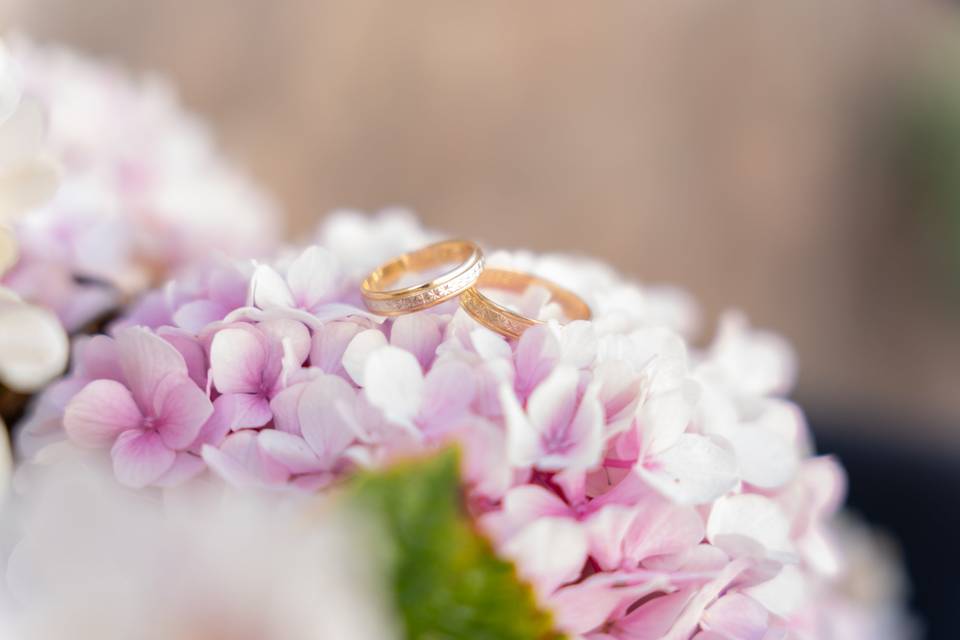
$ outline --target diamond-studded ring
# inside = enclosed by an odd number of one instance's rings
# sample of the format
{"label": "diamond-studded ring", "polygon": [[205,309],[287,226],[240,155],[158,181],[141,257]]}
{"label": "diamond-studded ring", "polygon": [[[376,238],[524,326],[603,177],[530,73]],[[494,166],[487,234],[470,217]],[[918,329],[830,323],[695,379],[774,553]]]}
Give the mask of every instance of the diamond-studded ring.
{"label": "diamond-studded ring", "polygon": [[[402,255],[389,261],[371,272],[361,285],[361,292],[368,310],[381,315],[394,316],[410,313],[431,307],[458,295],[475,284],[484,268],[483,252],[477,244],[467,240],[446,240]],[[407,279],[441,268],[447,265],[454,265],[451,269],[427,281],[397,288]]]}
{"label": "diamond-studded ring", "polygon": [[494,301],[479,290],[485,288],[522,294],[531,286],[539,287],[546,290],[550,295],[550,301],[557,303],[568,321],[579,320],[589,320],[592,316],[589,306],[576,294],[548,280],[531,274],[505,269],[488,267],[483,272],[475,285],[463,292],[460,298],[460,304],[476,321],[490,329],[508,337],[517,338],[527,329],[538,324],[542,324],[541,320],[530,318]]}

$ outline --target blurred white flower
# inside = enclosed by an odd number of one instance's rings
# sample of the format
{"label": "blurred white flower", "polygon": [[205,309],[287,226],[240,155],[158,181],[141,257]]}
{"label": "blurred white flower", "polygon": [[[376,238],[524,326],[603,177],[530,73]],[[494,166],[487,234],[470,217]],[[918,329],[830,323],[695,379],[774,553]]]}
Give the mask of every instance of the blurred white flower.
{"label": "blurred white flower", "polygon": [[47,309],[25,303],[7,289],[0,287],[0,384],[19,392],[30,392],[44,385],[63,370],[68,359],[69,347],[68,339],[57,317]]}
{"label": "blurred white flower", "polygon": [[210,483],[160,496],[121,489],[101,458],[84,454],[68,444],[47,449],[39,461],[18,470],[17,487],[26,494],[13,511],[21,537],[11,557],[7,575],[11,592],[3,612],[16,630],[18,640],[89,638],[107,640],[284,639],[388,640],[396,635],[371,548],[357,522],[318,497],[298,499],[274,494],[236,494]]}
{"label": "blurred white flower", "polygon": [[[8,224],[34,206],[40,204],[52,195],[57,185],[58,169],[56,163],[45,149],[45,126],[43,114],[36,101],[23,96],[19,74],[14,61],[1,41],[0,43],[0,225]],[[0,268],[5,261],[0,257]]]}
{"label": "blurred white flower", "polygon": [[[107,312],[123,300],[187,267],[221,254],[234,258],[253,258],[273,251],[281,232],[281,217],[272,202],[222,157],[204,124],[183,110],[173,89],[158,77],[134,78],[116,68],[60,48],[34,45],[22,37],[11,39],[11,55],[23,70],[24,94],[41,104],[49,117],[47,144],[62,166],[61,184],[54,197],[16,226],[21,257],[4,281],[27,301],[53,309],[71,332]],[[5,158],[0,152],[0,170]]]}
{"label": "blurred white flower", "polygon": [[[18,72],[4,45],[0,41],[0,277],[17,260],[17,242],[7,226],[31,207],[41,203],[53,193],[57,182],[58,168],[46,152],[43,116],[36,102],[23,97]],[[0,384],[21,392],[27,392],[37,389],[63,370],[66,364],[68,352],[67,338],[56,316],[44,309],[24,303],[16,294],[0,286]]]}

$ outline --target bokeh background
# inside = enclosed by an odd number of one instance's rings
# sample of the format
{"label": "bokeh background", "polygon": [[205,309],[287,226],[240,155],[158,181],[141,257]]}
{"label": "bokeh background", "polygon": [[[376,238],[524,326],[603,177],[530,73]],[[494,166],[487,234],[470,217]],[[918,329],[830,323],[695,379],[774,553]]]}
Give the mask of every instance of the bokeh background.
{"label": "bokeh background", "polygon": [[178,85],[184,104],[207,118],[227,152],[275,195],[288,213],[291,238],[306,231],[331,209],[407,205],[432,226],[500,246],[581,252],[604,259],[643,282],[680,284],[704,304],[702,339],[709,339],[717,313],[734,306],[793,341],[802,366],[797,395],[809,412],[822,448],[840,453],[851,472],[853,505],[901,537],[910,563],[917,603],[930,622],[930,637],[956,637],[936,622],[960,605],[960,585],[947,575],[958,559],[944,550],[955,530],[960,444],[960,8],[948,2],[875,0],[785,0],[774,2],[629,1],[593,3],[421,0],[276,0],[4,0],[2,22],[43,42],[61,42],[143,72],[160,72]]}

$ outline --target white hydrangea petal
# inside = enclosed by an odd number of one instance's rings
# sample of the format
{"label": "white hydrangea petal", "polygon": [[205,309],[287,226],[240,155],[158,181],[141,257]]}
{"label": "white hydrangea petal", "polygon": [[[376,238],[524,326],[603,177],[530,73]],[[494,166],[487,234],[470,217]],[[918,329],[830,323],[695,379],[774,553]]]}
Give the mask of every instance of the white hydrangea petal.
{"label": "white hydrangea petal", "polygon": [[410,422],[418,413],[423,398],[424,378],[420,365],[415,357],[410,352],[391,346],[385,346],[371,352],[364,365],[364,392],[370,403],[381,410],[389,419],[404,423]]}
{"label": "white hydrangea petal", "polygon": [[367,360],[373,352],[388,344],[386,337],[382,332],[376,329],[368,329],[358,333],[351,339],[343,353],[342,364],[347,373],[358,386],[364,386],[365,369]]}
{"label": "white hydrangea petal", "polygon": [[588,545],[586,534],[576,522],[566,518],[545,517],[538,520],[523,529],[502,547],[503,554],[515,561],[521,575],[532,582],[536,590],[542,597],[546,597],[562,585],[575,579],[579,574],[587,557]]}
{"label": "white hydrangea petal", "polygon": [[597,356],[598,338],[592,322],[581,320],[575,320],[559,327],[559,342],[563,361],[578,368],[586,368],[592,365]]}
{"label": "white hydrangea petal", "polygon": [[295,299],[285,279],[270,266],[262,264],[257,266],[251,279],[250,288],[250,297],[252,305],[264,310],[276,308],[292,308],[296,306]]}
{"label": "white hydrangea petal", "polygon": [[533,466],[539,458],[540,450],[540,443],[539,434],[530,422],[513,389],[506,384],[501,384],[499,390],[499,396],[501,408],[506,427],[508,459],[512,467],[523,468]]}
{"label": "white hydrangea petal", "polygon": [[707,539],[714,544],[722,543],[724,537],[735,536],[747,538],[755,541],[771,552],[791,552],[793,548],[790,538],[790,522],[785,513],[776,502],[764,496],[756,494],[739,494],[719,498],[712,506],[707,525]]}
{"label": "white hydrangea petal", "polygon": [[745,589],[744,592],[764,606],[768,610],[776,615],[786,618],[794,614],[801,606],[805,602],[809,601],[809,587],[806,579],[799,567],[792,565],[785,565],[775,577],[765,582]]}
{"label": "white hydrangea petal", "polygon": [[737,460],[742,480],[759,488],[771,489],[782,486],[796,475],[799,464],[799,456],[795,447],[778,434],[759,427],[742,427],[727,438],[733,447]]}
{"label": "white hydrangea petal", "polygon": [[69,354],[69,346],[67,336],[56,316],[48,310],[16,301],[0,300],[0,382],[12,389],[26,393],[37,389],[63,370],[66,365]]}
{"label": "white hydrangea petal", "polygon": [[738,479],[735,455],[729,447],[708,437],[694,434],[681,434],[675,444],[655,457],[652,464],[638,464],[637,471],[644,480],[663,495],[680,504],[707,504],[735,487]]}
{"label": "white hydrangea petal", "polygon": [[640,416],[643,429],[642,435],[643,446],[648,455],[656,455],[675,445],[679,437],[687,428],[693,416],[699,394],[699,387],[693,381],[687,381],[683,384],[667,392],[657,394],[647,398],[640,410]]}

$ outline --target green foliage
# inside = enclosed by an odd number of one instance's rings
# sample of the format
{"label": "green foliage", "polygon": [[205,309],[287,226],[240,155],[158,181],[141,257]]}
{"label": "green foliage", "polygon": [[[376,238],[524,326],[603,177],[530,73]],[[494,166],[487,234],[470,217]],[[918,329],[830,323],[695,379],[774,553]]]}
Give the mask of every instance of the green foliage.
{"label": "green foliage", "polygon": [[561,637],[553,631],[549,614],[538,608],[531,588],[519,580],[512,564],[497,557],[488,542],[472,526],[464,506],[459,480],[457,451],[449,450],[433,457],[403,463],[385,471],[359,476],[348,495],[351,504],[358,506],[378,524],[386,544],[389,572],[397,610],[408,640],[470,639],[475,640],[547,640]]}
{"label": "green foliage", "polygon": [[956,287],[960,287],[960,78],[955,71],[960,50],[949,50],[943,52],[929,72],[923,73],[907,93],[902,115],[900,145],[907,163],[907,176],[918,197],[918,204],[929,226],[928,240],[937,253],[939,266]]}

